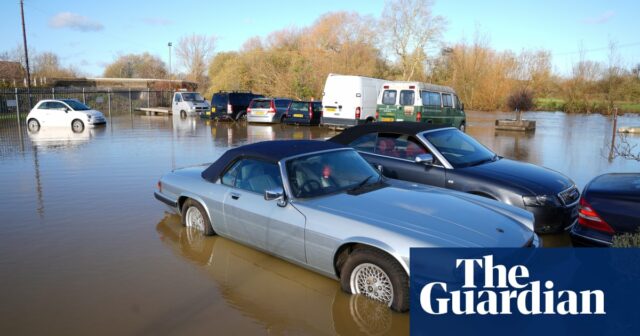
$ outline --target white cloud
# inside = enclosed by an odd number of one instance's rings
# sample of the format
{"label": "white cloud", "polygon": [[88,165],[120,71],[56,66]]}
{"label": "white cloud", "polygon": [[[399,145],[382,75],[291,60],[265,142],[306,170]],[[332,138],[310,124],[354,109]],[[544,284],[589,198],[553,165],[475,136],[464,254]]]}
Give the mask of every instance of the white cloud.
{"label": "white cloud", "polygon": [[59,29],[63,28],[67,28],[83,32],[98,31],[102,30],[104,27],[100,22],[96,21],[84,16],[77,14],[69,12],[61,12],[52,17],[49,22],[50,27]]}
{"label": "white cloud", "polygon": [[615,12],[611,10],[609,10],[604,12],[600,15],[595,17],[585,18],[582,22],[589,24],[602,24],[607,22],[615,16]]}
{"label": "white cloud", "polygon": [[156,26],[165,26],[170,25],[174,23],[174,21],[166,18],[158,17],[147,17],[142,19],[143,22],[149,25]]}

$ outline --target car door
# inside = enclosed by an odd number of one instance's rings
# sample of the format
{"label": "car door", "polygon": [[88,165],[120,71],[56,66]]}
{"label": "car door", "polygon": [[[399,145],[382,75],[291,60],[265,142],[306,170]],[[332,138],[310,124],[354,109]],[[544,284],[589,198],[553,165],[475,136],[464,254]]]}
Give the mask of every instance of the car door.
{"label": "car door", "polygon": [[453,103],[453,99],[451,94],[447,94],[443,93],[442,96],[443,110],[442,108],[443,114],[443,116],[442,123],[447,124],[453,125],[454,110]]}
{"label": "car door", "polygon": [[233,186],[226,193],[223,203],[223,211],[227,230],[229,235],[238,240],[289,259],[305,262],[304,241],[304,234],[305,220],[304,216],[291,206],[279,207],[277,201],[268,201],[264,199],[264,192],[269,189],[282,188],[282,181],[278,165],[274,163],[253,159],[242,159],[235,164],[223,175],[222,183]]}
{"label": "car door", "polygon": [[172,110],[172,112],[174,115],[180,113],[180,102],[182,102],[182,98],[180,93],[176,93],[174,96]]}
{"label": "car door", "polygon": [[66,105],[60,102],[52,101],[48,103],[48,110],[47,108],[49,125],[54,126],[69,126],[70,128],[71,122],[71,118],[70,113],[68,109],[70,110]]}

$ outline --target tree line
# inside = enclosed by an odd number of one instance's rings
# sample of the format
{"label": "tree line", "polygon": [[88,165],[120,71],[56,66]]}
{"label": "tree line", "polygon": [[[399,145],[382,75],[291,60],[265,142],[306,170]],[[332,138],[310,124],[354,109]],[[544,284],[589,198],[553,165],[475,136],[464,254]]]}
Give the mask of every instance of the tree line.
{"label": "tree line", "polygon": [[[271,96],[281,96],[299,99],[321,99],[325,79],[329,73],[356,75],[394,80],[422,81],[453,87],[470,110],[508,110],[508,97],[513,92],[528,90],[536,97],[536,108],[544,110],[563,110],[569,112],[610,112],[615,106],[628,111],[640,112],[640,65],[633,68],[624,65],[612,41],[607,62],[596,62],[586,59],[585,52],[581,52],[579,61],[574,64],[569,74],[561,75],[553,72],[551,53],[547,50],[498,51],[491,47],[490,38],[478,31],[471,41],[444,41],[442,35],[447,29],[447,18],[433,13],[433,2],[429,0],[388,0],[380,17],[367,16],[352,12],[330,12],[322,15],[307,27],[292,27],[273,32],[264,37],[253,37],[245,41],[238,51],[216,52],[216,36],[194,34],[182,37],[174,48],[177,61],[181,66],[181,72],[169,73],[167,65],[161,58],[148,53],[121,55],[106,67],[103,76],[108,77],[141,78],[175,78],[198,82],[200,91],[208,96],[220,90],[249,90]],[[46,52],[46,58],[36,62],[38,69],[55,69],[61,73],[74,74],[72,69],[60,67],[57,56]]]}

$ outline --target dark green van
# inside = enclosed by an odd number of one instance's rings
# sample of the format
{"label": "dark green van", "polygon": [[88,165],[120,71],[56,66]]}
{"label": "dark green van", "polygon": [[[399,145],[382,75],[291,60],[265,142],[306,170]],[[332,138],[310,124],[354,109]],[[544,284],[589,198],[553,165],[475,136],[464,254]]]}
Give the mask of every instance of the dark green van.
{"label": "dark green van", "polygon": [[448,124],[458,128],[464,132],[466,128],[466,117],[464,111],[464,106],[460,101],[454,90],[450,87],[417,82],[389,82],[384,83],[377,102],[376,120],[385,122],[398,121],[417,121],[435,124]]}

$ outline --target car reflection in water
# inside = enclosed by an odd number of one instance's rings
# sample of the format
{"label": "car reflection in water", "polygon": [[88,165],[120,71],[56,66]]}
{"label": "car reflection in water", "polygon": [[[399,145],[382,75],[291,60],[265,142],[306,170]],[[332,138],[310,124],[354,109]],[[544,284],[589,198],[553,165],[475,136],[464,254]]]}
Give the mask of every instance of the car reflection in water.
{"label": "car reflection in water", "polygon": [[354,334],[387,334],[400,335],[409,333],[409,315],[392,312],[386,305],[359,295],[349,295],[340,290],[339,283],[276,258],[218,236],[204,237],[201,233],[190,228],[183,227],[179,216],[167,213],[156,228],[162,242],[169,247],[174,253],[200,267],[216,282],[222,297],[227,301],[228,305],[260,323],[265,329],[274,334],[300,333],[353,335]]}
{"label": "car reflection in water", "polygon": [[73,148],[89,142],[91,139],[104,134],[106,131],[106,127],[90,128],[86,128],[81,132],[74,132],[71,128],[55,127],[50,127],[41,129],[34,132],[27,132],[29,138],[32,144],[36,147],[45,149],[64,148]]}

